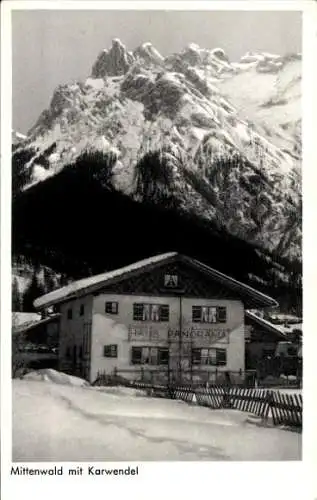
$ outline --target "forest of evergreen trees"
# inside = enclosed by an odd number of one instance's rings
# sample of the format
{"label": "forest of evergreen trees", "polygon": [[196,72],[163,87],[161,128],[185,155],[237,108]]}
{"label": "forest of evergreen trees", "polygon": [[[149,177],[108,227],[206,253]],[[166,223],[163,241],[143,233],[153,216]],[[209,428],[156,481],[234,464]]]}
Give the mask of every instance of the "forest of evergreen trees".
{"label": "forest of evergreen trees", "polygon": [[[195,258],[216,269],[273,296],[279,301],[282,296],[286,307],[301,307],[301,266],[268,254],[228,232],[211,221],[206,222],[192,214],[180,213],[171,178],[171,164],[164,162],[158,153],[151,153],[139,161],[136,171],[137,193],[141,195],[141,202],[114,190],[112,183],[112,169],[116,158],[87,153],[78,159],[75,165],[70,165],[54,176],[22,193],[16,189],[12,213],[12,249],[15,256],[24,255],[37,265],[46,266],[63,275],[75,279],[121,267],[146,257],[169,251],[177,251]],[[23,295],[18,289],[18,280],[13,280],[13,307],[28,312],[33,311],[33,300],[52,289],[53,284],[47,276],[40,280],[36,271]],[[249,275],[256,276],[261,280],[254,285]],[[64,284],[55,282],[54,287]],[[275,276],[272,270],[278,270]]]}
{"label": "forest of evergreen trees", "polygon": [[[53,271],[45,267],[41,271],[38,267],[33,270],[32,276],[27,286],[24,290],[20,290],[19,283],[17,276],[14,276],[12,280],[12,312],[35,312],[33,304],[34,300],[40,296],[50,292],[60,286],[62,286],[68,283],[68,281],[65,275],[60,276],[58,280]],[[42,280],[39,275],[42,271]]]}

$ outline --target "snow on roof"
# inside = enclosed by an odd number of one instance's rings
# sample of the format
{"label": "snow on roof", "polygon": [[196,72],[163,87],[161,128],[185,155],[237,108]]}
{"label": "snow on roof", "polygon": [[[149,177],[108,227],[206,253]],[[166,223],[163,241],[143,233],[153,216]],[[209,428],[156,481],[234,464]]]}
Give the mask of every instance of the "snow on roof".
{"label": "snow on roof", "polygon": [[66,286],[51,292],[38,298],[34,302],[34,307],[37,309],[50,306],[97,290],[111,281],[120,278],[126,277],[132,272],[141,270],[153,265],[165,262],[176,257],[201,271],[234,290],[239,291],[251,297],[263,306],[278,306],[277,302],[270,297],[220,272],[215,270],[200,262],[192,258],[181,255],[176,252],[170,252],[151,257],[137,262],[119,269],[86,278],[73,282]]}
{"label": "snow on roof", "polygon": [[255,314],[248,310],[246,311],[245,312],[245,316],[251,320],[257,323],[261,326],[265,328],[270,330],[272,332],[277,334],[281,337],[285,338],[286,334],[279,326],[275,325],[261,317]]}
{"label": "snow on roof", "polygon": [[12,326],[16,328],[30,324],[32,324],[41,320],[41,316],[39,313],[17,312],[13,312],[12,315]]}
{"label": "snow on roof", "polygon": [[295,324],[283,325],[278,325],[278,328],[286,335],[287,335],[294,332],[295,330],[299,330],[302,334],[303,324],[301,323],[293,323]]}
{"label": "snow on roof", "polygon": [[[59,313],[49,315],[48,317],[41,319],[41,315],[37,313],[19,313],[17,314],[22,314],[32,316],[30,315],[34,316],[34,319],[30,321],[21,323],[19,324],[16,323],[14,317],[12,319],[12,331],[14,334],[17,333],[22,333],[44,324],[54,321],[55,321],[60,317]],[[16,314],[18,313],[13,313]]]}
{"label": "snow on roof", "polygon": [[40,297],[34,301],[34,307],[39,309],[62,301],[69,297],[74,295],[78,292],[88,289],[97,285],[102,285],[111,279],[119,277],[128,273],[142,268],[152,264],[158,263],[176,255],[176,252],[170,252],[145,259],[119,269],[86,278],[73,282],[68,285]]}
{"label": "snow on roof", "polygon": [[302,321],[303,320],[299,317],[292,314],[277,313],[275,314],[271,314],[270,317],[273,321],[276,320],[281,322],[281,324],[286,323],[284,322],[289,322],[293,324],[301,323]]}

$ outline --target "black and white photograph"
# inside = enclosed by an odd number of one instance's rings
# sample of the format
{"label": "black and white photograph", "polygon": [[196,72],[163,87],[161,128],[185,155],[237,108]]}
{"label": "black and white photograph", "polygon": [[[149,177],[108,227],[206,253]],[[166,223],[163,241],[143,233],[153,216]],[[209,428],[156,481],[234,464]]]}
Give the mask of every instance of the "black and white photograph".
{"label": "black and white photograph", "polygon": [[11,283],[12,459],[18,473],[20,462],[96,462],[157,462],[302,461],[303,419],[302,182],[302,12],[298,10],[203,10],[133,10],[133,1],[127,10],[36,9],[12,11]]}

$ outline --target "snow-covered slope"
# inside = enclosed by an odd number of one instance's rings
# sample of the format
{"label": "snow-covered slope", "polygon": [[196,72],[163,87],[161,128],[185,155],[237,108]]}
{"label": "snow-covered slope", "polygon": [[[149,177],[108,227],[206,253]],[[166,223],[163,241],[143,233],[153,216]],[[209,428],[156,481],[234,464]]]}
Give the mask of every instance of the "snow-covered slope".
{"label": "snow-covered slope", "polygon": [[[55,91],[48,109],[43,112],[28,134],[27,141],[16,150],[12,161],[21,169],[21,154],[24,159],[25,189],[56,174],[67,165],[75,162],[83,152],[100,151],[113,154],[112,183],[115,188],[136,198],[140,201],[150,198],[153,203],[162,203],[159,193],[166,190],[181,210],[194,213],[205,220],[213,220],[233,234],[290,258],[299,258],[301,233],[300,220],[300,103],[301,59],[299,55],[278,56],[273,54],[247,53],[238,63],[231,63],[222,48],[207,50],[190,43],[181,53],[163,57],[148,41],[132,52],[127,50],[120,40],[114,39],[111,49],[102,51],[93,65],[91,74],[85,81],[59,86]],[[148,153],[157,152],[165,174],[153,180],[151,191],[145,189],[147,175],[151,176],[151,170],[139,168],[142,157],[148,165]]]}
{"label": "snow-covered slope", "polygon": [[234,410],[212,410],[178,401],[134,396],[122,390],[114,392],[112,388],[97,389],[30,380],[26,376],[25,380],[14,380],[12,385],[13,437],[12,450],[14,462],[75,461],[114,461],[206,461],[301,460],[301,434],[278,429],[260,427],[248,422],[248,414]]}

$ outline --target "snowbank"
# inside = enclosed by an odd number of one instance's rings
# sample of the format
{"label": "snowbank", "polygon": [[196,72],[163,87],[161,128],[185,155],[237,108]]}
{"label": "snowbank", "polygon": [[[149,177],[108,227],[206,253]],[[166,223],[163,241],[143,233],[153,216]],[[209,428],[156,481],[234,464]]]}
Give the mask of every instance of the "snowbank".
{"label": "snowbank", "polygon": [[48,369],[43,369],[27,373],[23,378],[24,379],[30,381],[35,381],[40,382],[38,381],[50,382],[55,384],[59,384],[71,386],[82,387],[86,387],[90,385],[88,382],[80,378],[60,372],[50,368]]}
{"label": "snowbank", "polygon": [[97,390],[104,393],[109,394],[126,397],[146,397],[147,395],[147,391],[133,388],[118,386],[110,387],[109,385],[108,387],[104,386],[105,387],[92,387],[93,390]]}

